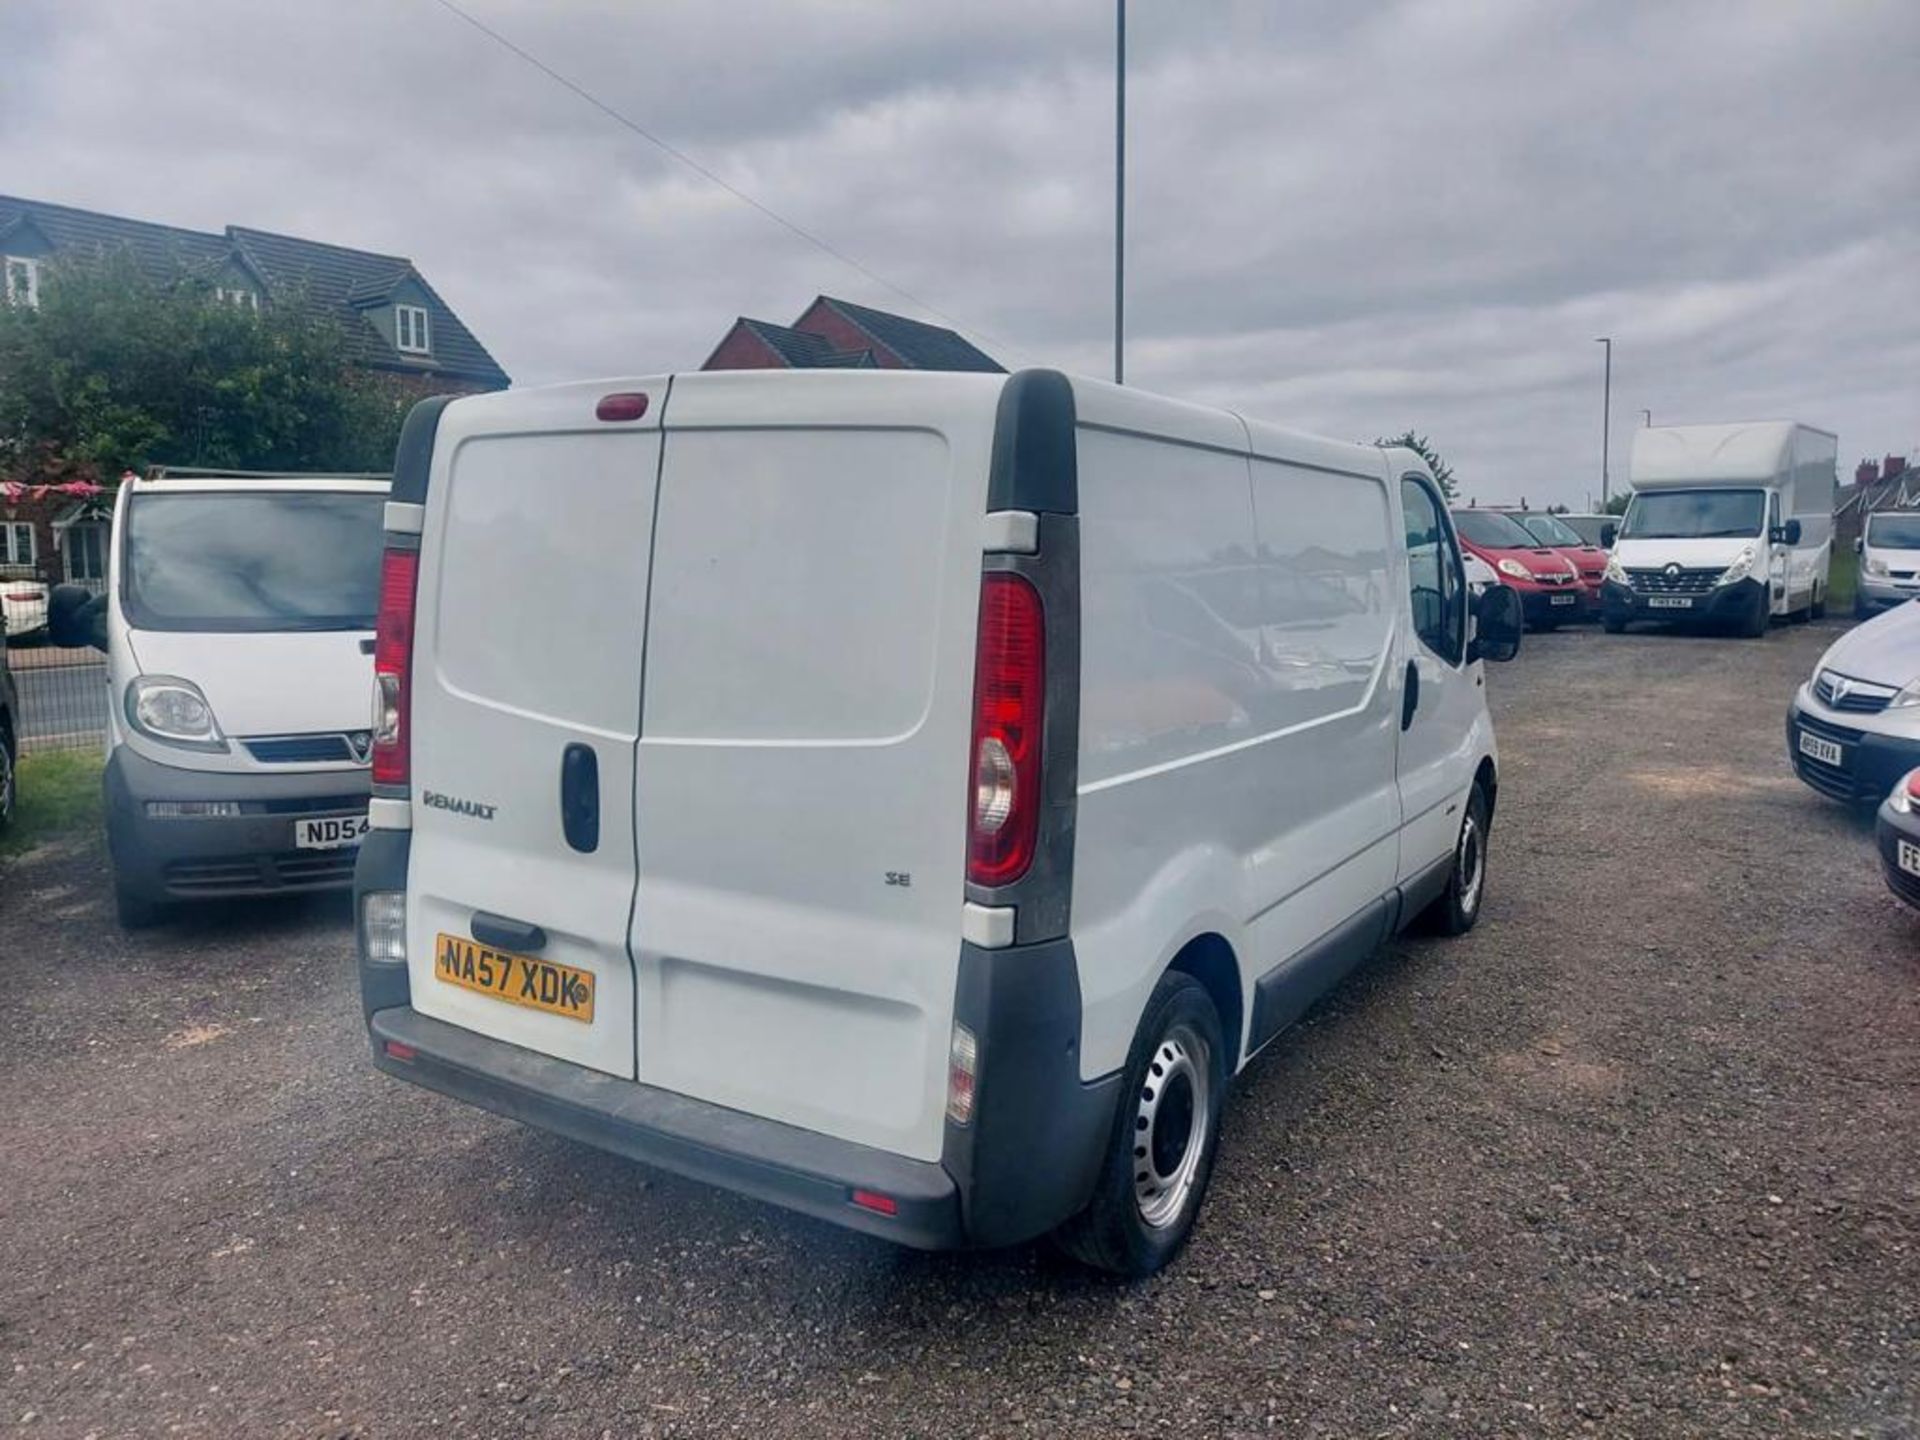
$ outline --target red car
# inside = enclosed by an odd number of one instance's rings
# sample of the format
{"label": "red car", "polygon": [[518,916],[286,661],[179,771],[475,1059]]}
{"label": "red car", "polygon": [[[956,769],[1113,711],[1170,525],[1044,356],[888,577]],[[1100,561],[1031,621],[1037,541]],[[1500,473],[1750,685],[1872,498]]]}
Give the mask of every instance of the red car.
{"label": "red car", "polygon": [[1565,621],[1592,618],[1597,604],[1597,595],[1590,595],[1574,564],[1540,542],[1507,513],[1488,509],[1453,509],[1455,529],[1464,547],[1494,568],[1502,582],[1518,593],[1528,626],[1547,630]]}
{"label": "red car", "polygon": [[1546,545],[1574,565],[1588,594],[1591,613],[1597,616],[1600,605],[1601,588],[1608,552],[1587,540],[1557,516],[1547,512],[1527,512],[1513,511],[1511,516],[1540,543]]}

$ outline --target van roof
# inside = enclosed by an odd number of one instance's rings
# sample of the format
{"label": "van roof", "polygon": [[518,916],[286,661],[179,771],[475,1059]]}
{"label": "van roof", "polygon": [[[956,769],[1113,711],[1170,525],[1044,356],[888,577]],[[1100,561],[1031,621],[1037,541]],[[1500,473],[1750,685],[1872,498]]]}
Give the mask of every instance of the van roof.
{"label": "van roof", "polygon": [[392,477],[384,473],[273,472],[194,467],[156,466],[144,476],[135,476],[131,483],[136,489],[157,488],[180,492],[317,491],[380,492],[389,489]]}
{"label": "van roof", "polygon": [[1792,440],[1797,431],[1808,431],[1832,439],[1829,433],[1791,421],[1778,420],[1643,428],[1635,431],[1630,466],[1631,485],[1636,489],[1717,483],[1766,481],[1782,475],[1792,462]]}

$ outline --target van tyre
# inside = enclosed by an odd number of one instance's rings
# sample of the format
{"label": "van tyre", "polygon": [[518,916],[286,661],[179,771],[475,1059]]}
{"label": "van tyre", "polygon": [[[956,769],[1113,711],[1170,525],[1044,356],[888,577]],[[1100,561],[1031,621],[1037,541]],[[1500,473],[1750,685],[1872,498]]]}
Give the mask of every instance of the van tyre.
{"label": "van tyre", "polygon": [[1814,621],[1825,620],[1827,613],[1827,601],[1825,593],[1816,585],[1809,613],[1809,618]]}
{"label": "van tyre", "polygon": [[1475,927],[1484,900],[1491,812],[1483,787],[1477,782],[1471,791],[1457,837],[1447,887],[1422,917],[1431,929],[1443,935],[1460,936]]}
{"label": "van tyre", "polygon": [[13,818],[17,797],[18,784],[13,744],[10,737],[0,731],[0,830],[10,825]]}
{"label": "van tyre", "polygon": [[1056,1243],[1068,1254],[1089,1266],[1131,1278],[1151,1276],[1171,1261],[1185,1244],[1205,1194],[1216,1156],[1221,1115],[1230,1068],[1220,1017],[1207,989],[1191,975],[1171,970],[1156,985],[1130,1051],[1108,1150],[1087,1208],[1055,1232]]}
{"label": "van tyre", "polygon": [[1601,622],[1604,632],[1610,635],[1617,635],[1623,633],[1626,627],[1626,620],[1622,617],[1611,615],[1604,615]]}

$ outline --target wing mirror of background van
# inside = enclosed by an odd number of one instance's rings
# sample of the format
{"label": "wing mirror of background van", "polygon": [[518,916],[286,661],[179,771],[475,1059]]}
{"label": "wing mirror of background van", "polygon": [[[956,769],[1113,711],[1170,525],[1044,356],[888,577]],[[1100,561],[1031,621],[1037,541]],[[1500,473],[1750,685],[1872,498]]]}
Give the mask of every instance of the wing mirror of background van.
{"label": "wing mirror of background van", "polygon": [[1797,519],[1789,519],[1782,525],[1774,528],[1770,533],[1770,543],[1798,546],[1801,542],[1802,532],[1801,522]]}
{"label": "wing mirror of background van", "polygon": [[1864,550],[1864,536],[1854,538],[1853,547],[1857,554],[1863,554]]}
{"label": "wing mirror of background van", "polygon": [[48,636],[54,645],[74,648],[91,646],[104,652],[108,647],[106,610],[107,600],[104,595],[95,596],[80,585],[60,584],[51,589],[48,604]]}
{"label": "wing mirror of background van", "polygon": [[1468,661],[1483,660],[1502,662],[1512,660],[1519,651],[1523,626],[1523,609],[1518,593],[1506,585],[1494,585],[1484,593],[1477,604],[1475,634],[1469,648]]}
{"label": "wing mirror of background van", "polygon": [[1618,530],[1617,524],[1607,523],[1602,526],[1600,532],[1600,544],[1602,548],[1611,549],[1616,541]]}

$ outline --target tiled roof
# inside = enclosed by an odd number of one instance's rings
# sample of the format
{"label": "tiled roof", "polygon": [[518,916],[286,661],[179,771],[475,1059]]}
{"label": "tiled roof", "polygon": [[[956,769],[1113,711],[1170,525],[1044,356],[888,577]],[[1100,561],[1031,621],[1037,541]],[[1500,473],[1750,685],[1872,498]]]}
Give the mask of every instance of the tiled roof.
{"label": "tiled roof", "polygon": [[823,295],[821,299],[912,367],[931,370],[1005,373],[1004,367],[952,330]]}
{"label": "tiled roof", "polygon": [[[124,249],[155,276],[215,271],[234,258],[260,278],[269,299],[297,295],[337,313],[359,362],[399,372],[439,373],[502,388],[510,382],[507,374],[407,259],[234,226],[217,235],[0,195],[0,236],[22,221],[30,222],[56,251]],[[433,353],[426,356],[402,355],[368,319],[365,308],[382,301],[408,278],[416,282],[426,297]]]}
{"label": "tiled roof", "polygon": [[741,317],[740,323],[775,351],[793,368],[874,368],[871,351],[837,351],[823,337],[767,322]]}

